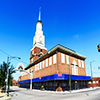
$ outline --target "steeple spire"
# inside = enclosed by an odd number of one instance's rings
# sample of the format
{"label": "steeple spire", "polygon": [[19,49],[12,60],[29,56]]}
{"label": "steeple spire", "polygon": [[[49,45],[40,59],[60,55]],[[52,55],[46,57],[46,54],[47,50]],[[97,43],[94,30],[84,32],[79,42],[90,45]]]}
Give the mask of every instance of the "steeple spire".
{"label": "steeple spire", "polygon": [[41,6],[39,9],[39,17],[38,19],[40,22],[41,18]]}

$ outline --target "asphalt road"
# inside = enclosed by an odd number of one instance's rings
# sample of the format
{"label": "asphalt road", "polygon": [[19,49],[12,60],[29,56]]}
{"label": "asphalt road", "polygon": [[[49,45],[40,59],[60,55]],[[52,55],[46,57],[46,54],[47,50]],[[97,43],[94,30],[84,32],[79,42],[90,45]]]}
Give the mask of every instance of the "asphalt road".
{"label": "asphalt road", "polygon": [[48,92],[44,91],[39,91],[35,90],[31,91],[26,89],[20,88],[13,88],[15,87],[11,88],[10,96],[11,94],[12,98],[9,100],[100,100],[100,88],[98,88],[91,90],[87,90],[83,92],[81,92],[81,91],[77,93],[78,92],[70,93],[66,93],[68,92],[62,93],[50,92],[46,91]]}

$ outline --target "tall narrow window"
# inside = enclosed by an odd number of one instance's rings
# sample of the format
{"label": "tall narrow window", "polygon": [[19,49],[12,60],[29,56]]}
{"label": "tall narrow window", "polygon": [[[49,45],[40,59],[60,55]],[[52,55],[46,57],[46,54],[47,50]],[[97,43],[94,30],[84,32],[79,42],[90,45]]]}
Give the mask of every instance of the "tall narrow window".
{"label": "tall narrow window", "polygon": [[37,64],[37,70],[39,70],[39,64]]}
{"label": "tall narrow window", "polygon": [[75,66],[76,72],[75,71],[76,75],[78,75],[78,68],[79,67]]}
{"label": "tall narrow window", "polygon": [[72,63],[71,67],[72,65],[72,75],[74,75],[74,65]]}
{"label": "tall narrow window", "polygon": [[36,63],[36,72],[38,69],[38,67]]}
{"label": "tall narrow window", "polygon": [[38,69],[37,67],[38,67],[36,63],[36,72]]}
{"label": "tall narrow window", "polygon": [[95,82],[98,83],[98,81]]}
{"label": "tall narrow window", "polygon": [[43,67],[43,62],[41,62],[41,70]]}
{"label": "tall narrow window", "polygon": [[53,64],[56,64],[56,54],[54,54],[53,57]]}
{"label": "tall narrow window", "polygon": [[68,61],[66,61],[68,65],[69,63],[69,57],[70,56],[66,55],[66,59]]}
{"label": "tall narrow window", "polygon": [[48,59],[46,59],[46,67],[48,67]]}
{"label": "tall narrow window", "polygon": [[65,56],[62,52],[61,54],[61,62],[64,63],[65,63]]}
{"label": "tall narrow window", "polygon": [[35,64],[34,69],[36,72],[36,66]]}
{"label": "tall narrow window", "polygon": [[52,57],[50,57],[49,60],[49,65],[52,65]]}
{"label": "tall narrow window", "polygon": [[41,68],[41,61],[40,64],[39,63],[40,66],[40,70]]}
{"label": "tall narrow window", "polygon": [[82,68],[84,68],[84,61],[82,61]]}
{"label": "tall narrow window", "polygon": [[42,63],[42,68],[44,68],[44,60]]}
{"label": "tall narrow window", "polygon": [[81,67],[81,63],[79,58],[79,61],[78,59],[79,67]]}

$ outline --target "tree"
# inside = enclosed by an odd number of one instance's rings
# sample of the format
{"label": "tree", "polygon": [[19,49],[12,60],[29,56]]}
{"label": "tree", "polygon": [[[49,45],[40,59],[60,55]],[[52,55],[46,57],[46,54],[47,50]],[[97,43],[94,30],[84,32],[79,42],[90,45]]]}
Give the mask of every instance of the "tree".
{"label": "tree", "polygon": [[4,86],[5,84],[6,86],[5,80],[7,77],[7,71],[9,68],[9,73],[8,82],[11,86],[13,78],[12,75],[15,71],[12,70],[14,70],[14,66],[9,64],[11,63],[9,62],[8,64],[4,62],[2,62],[4,63],[0,65],[0,87]]}

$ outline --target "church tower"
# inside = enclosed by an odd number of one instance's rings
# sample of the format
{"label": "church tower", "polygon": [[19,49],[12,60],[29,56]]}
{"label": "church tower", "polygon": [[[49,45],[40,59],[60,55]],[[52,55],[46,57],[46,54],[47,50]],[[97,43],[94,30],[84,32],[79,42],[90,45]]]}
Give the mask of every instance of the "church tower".
{"label": "church tower", "polygon": [[39,16],[38,20],[36,24],[36,30],[35,35],[33,39],[33,48],[31,49],[30,62],[31,63],[36,59],[47,52],[47,49],[45,47],[45,38],[43,34],[42,26],[43,26],[41,19],[41,12],[39,9]]}

